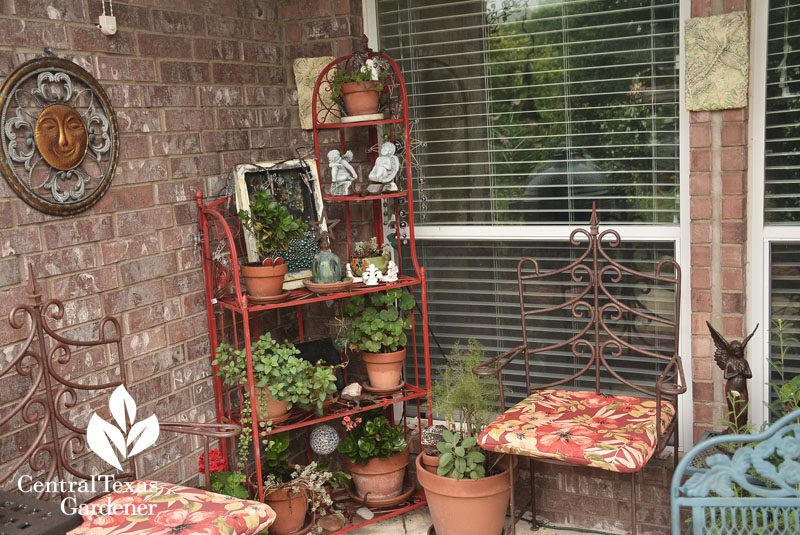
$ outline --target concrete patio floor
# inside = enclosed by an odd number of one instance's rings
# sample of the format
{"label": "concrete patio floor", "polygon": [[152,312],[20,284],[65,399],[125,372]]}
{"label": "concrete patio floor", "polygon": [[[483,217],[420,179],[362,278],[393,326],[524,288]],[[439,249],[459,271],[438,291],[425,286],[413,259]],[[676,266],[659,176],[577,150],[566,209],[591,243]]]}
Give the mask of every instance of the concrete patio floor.
{"label": "concrete patio floor", "polygon": [[[422,507],[402,515],[352,531],[356,535],[426,535],[428,528],[432,523],[430,515],[427,507]],[[561,529],[541,528],[535,531],[531,528],[530,522],[521,519],[517,524],[516,535],[585,535],[585,533]]]}

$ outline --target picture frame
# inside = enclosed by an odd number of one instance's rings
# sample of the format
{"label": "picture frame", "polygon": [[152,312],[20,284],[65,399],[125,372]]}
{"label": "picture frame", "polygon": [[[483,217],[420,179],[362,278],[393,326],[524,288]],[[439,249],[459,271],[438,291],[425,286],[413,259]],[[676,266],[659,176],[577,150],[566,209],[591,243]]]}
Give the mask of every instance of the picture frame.
{"label": "picture frame", "polygon": [[[319,249],[314,229],[309,223],[320,220],[323,208],[322,194],[315,159],[291,159],[291,160],[259,162],[234,165],[236,210],[250,210],[250,199],[254,192],[269,188],[274,198],[289,209],[293,216],[302,218],[309,226],[305,240],[294,240],[290,248],[288,261],[290,273],[310,269],[314,255]],[[248,262],[259,262],[259,257],[255,238],[248,230],[244,228],[244,240]],[[324,224],[322,230],[326,230]]]}

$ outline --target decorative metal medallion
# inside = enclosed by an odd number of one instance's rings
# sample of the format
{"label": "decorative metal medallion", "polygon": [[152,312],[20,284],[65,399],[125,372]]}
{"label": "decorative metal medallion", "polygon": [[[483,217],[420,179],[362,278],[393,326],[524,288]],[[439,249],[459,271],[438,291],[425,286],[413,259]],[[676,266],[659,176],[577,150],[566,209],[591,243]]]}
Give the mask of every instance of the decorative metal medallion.
{"label": "decorative metal medallion", "polygon": [[27,62],[11,73],[0,88],[0,121],[2,148],[0,155],[0,171],[16,194],[32,207],[44,213],[64,216],[79,213],[94,205],[108,189],[117,165],[119,142],[115,115],[105,91],[91,74],[68,60],[44,56]]}

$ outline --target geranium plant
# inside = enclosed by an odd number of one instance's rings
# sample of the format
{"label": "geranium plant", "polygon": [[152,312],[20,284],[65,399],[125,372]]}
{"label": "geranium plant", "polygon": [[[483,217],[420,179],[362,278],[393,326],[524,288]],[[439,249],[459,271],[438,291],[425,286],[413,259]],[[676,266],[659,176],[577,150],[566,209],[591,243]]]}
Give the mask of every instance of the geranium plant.
{"label": "geranium plant", "polygon": [[[245,487],[245,475],[238,471],[231,472],[227,470],[227,463],[223,457],[219,449],[214,449],[209,451],[209,484],[212,491],[241,499],[248,499],[248,493]],[[206,475],[205,464],[205,454],[201,454],[199,460],[199,472]]]}
{"label": "geranium plant", "polygon": [[402,314],[413,309],[416,303],[413,294],[400,288],[388,289],[385,293],[374,293],[369,295],[369,304],[364,295],[354,296],[343,305],[343,314],[353,318],[349,338],[349,347],[355,350],[366,351],[372,353],[385,353],[397,351],[407,344],[406,330],[411,328],[411,314]]}
{"label": "geranium plant", "polygon": [[387,459],[404,450],[407,446],[402,427],[393,427],[383,415],[370,417],[358,418],[354,421],[347,417],[342,421],[349,433],[339,446],[338,451],[344,455],[353,463],[367,464],[373,458]]}

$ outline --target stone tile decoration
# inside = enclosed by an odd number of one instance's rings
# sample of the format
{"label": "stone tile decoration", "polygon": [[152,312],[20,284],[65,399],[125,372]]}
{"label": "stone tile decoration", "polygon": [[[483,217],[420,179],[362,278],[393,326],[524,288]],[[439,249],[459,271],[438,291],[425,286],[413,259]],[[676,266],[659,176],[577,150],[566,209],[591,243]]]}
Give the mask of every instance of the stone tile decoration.
{"label": "stone tile decoration", "polygon": [[747,97],[749,62],[748,15],[742,11],[723,15],[690,19],[686,21],[685,33],[686,45],[686,106],[689,111],[719,110],[741,108],[747,105]]}
{"label": "stone tile decoration", "polygon": [[[293,67],[297,88],[299,113],[301,128],[307,130],[312,128],[312,98],[313,92],[318,76],[327,65],[332,62],[335,58],[331,56],[325,56],[321,57],[306,57],[294,59]],[[319,94],[330,94],[330,87],[326,93],[323,89]]]}

